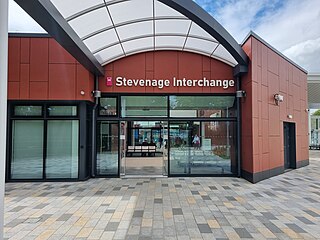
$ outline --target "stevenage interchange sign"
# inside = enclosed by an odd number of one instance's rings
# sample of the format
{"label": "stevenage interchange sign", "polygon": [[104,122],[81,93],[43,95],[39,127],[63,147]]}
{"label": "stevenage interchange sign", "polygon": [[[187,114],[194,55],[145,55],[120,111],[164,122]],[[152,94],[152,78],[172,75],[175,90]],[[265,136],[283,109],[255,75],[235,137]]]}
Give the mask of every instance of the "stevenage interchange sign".
{"label": "stevenage interchange sign", "polygon": [[[235,82],[233,79],[225,80],[212,80],[204,78],[202,79],[185,79],[187,78],[178,79],[174,76],[171,81],[168,79],[135,79],[127,78],[120,76],[116,77],[116,81],[115,85],[118,87],[156,87],[160,89],[173,86],[174,87],[222,87],[223,89],[227,89],[235,86]],[[112,86],[112,78],[107,76],[107,86]]]}

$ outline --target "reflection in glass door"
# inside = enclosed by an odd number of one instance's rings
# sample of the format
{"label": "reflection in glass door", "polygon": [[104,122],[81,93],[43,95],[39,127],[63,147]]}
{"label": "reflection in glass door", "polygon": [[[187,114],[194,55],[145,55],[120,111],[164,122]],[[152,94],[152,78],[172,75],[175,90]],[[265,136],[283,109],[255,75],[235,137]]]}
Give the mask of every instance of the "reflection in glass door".
{"label": "reflection in glass door", "polygon": [[170,124],[170,160],[171,158],[170,165],[170,170],[171,174],[191,174],[191,154],[192,140],[192,124],[189,122],[176,122]]}
{"label": "reflection in glass door", "polygon": [[164,176],[168,176],[168,122],[161,122],[161,127],[162,125],[161,132],[161,137],[160,148],[163,154],[162,153],[163,161],[163,170],[162,175]]}
{"label": "reflection in glass door", "polygon": [[120,160],[120,176],[125,176],[126,174],[126,161],[127,143],[127,133],[126,135],[127,129],[127,123],[126,121],[122,121],[120,124]]}
{"label": "reflection in glass door", "polygon": [[168,166],[167,159],[167,140],[168,136],[167,131],[167,122],[155,121],[125,121],[121,122],[120,147],[121,171],[121,175],[131,175],[148,176],[152,175],[154,176],[167,175],[167,170]]}
{"label": "reflection in glass door", "polygon": [[231,174],[235,172],[237,167],[236,168],[235,145],[236,133],[235,122],[209,121],[204,121],[200,122],[196,121],[186,121],[182,122],[170,122],[170,175],[188,175],[195,174],[199,175],[222,174]]}
{"label": "reflection in glass door", "polygon": [[97,127],[97,160],[96,167],[97,175],[118,175],[118,127],[118,122],[103,121],[99,121]]}
{"label": "reflection in glass door", "polygon": [[11,166],[11,179],[43,179],[43,141],[44,121],[40,120],[14,120],[12,130],[12,143]]}
{"label": "reflection in glass door", "polygon": [[47,178],[78,178],[78,156],[79,148],[78,150],[79,140],[79,124],[78,120],[49,120],[47,124],[47,152],[46,165],[45,169]]}

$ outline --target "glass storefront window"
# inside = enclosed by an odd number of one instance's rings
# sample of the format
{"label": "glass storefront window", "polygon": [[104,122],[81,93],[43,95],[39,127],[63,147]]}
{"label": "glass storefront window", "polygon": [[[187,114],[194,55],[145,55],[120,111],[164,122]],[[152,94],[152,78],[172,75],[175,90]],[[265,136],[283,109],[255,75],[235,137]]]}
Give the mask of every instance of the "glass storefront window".
{"label": "glass storefront window", "polygon": [[121,113],[122,117],[167,117],[168,113],[167,112],[167,101],[168,101],[166,96],[125,96],[121,97]]}
{"label": "glass storefront window", "polygon": [[[40,105],[15,105],[12,110],[12,120],[11,135],[12,147],[10,159],[10,179],[78,179],[79,165],[79,130],[78,107],[76,104],[72,105],[64,105],[44,103]],[[58,120],[53,117],[68,117],[68,119],[62,120]],[[42,119],[36,120],[34,118],[40,118]],[[14,117],[20,117],[17,119]],[[48,111],[43,111],[45,109]]]}
{"label": "glass storefront window", "polygon": [[100,98],[100,105],[99,114],[103,116],[116,116],[117,114],[117,98]]}
{"label": "glass storefront window", "polygon": [[49,106],[48,108],[49,116],[77,116],[77,106]]}
{"label": "glass storefront window", "polygon": [[43,131],[44,121],[40,120],[14,120],[12,124],[12,142],[11,165],[11,179],[41,179],[43,176]]}
{"label": "glass storefront window", "polygon": [[118,149],[119,144],[118,135],[119,126],[117,122],[100,121],[102,122],[98,122],[97,133],[97,175],[118,175]]}
{"label": "glass storefront window", "polygon": [[14,115],[17,116],[42,116],[42,106],[15,106],[14,109]]}
{"label": "glass storefront window", "polygon": [[78,178],[78,140],[79,124],[78,120],[48,120],[47,146],[46,171],[46,178]]}
{"label": "glass storefront window", "polygon": [[129,122],[130,134],[129,133],[130,138],[129,142],[134,146],[138,146],[144,144],[142,143],[147,142],[148,144],[152,144],[154,143],[156,145],[157,149],[160,149],[163,143],[163,134],[164,136],[163,127],[163,122],[159,121],[132,121],[134,122]]}
{"label": "glass storefront window", "polygon": [[236,117],[235,110],[235,96],[170,96],[170,117],[192,117],[211,118],[232,117]]}
{"label": "glass storefront window", "polygon": [[195,174],[199,175],[220,174],[231,174],[236,171],[235,142],[236,137],[235,122],[206,122],[187,121],[183,122],[170,122],[170,175],[190,175]]}

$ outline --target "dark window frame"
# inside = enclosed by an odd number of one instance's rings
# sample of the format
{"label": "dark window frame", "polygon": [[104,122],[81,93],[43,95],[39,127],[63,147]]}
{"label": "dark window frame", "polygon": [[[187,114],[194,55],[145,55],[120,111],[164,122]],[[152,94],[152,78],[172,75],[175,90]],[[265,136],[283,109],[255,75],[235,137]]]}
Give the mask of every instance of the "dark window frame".
{"label": "dark window frame", "polygon": [[[61,103],[57,104],[47,104],[45,105],[46,117],[49,118],[54,118],[52,119],[59,118],[79,118],[79,105],[77,104],[64,104]],[[63,106],[70,107],[76,107],[76,115],[50,115],[50,111],[49,108],[53,106],[56,107],[65,107]]]}
{"label": "dark window frame", "polygon": [[[171,109],[170,101],[170,97],[174,96],[179,97],[190,97],[188,96],[195,97],[226,97],[226,96],[230,97],[234,97],[234,102],[232,108],[234,109],[235,113],[237,112],[236,105],[236,97],[234,94],[230,95],[231,94],[225,95],[200,95],[184,94],[178,95],[180,94],[169,94],[168,97],[168,118],[171,119],[175,120],[178,119],[193,119],[191,118],[198,119],[222,119],[226,118],[227,119],[232,118],[236,118],[236,113],[234,117],[227,116],[229,117],[172,117],[170,112],[175,109]],[[220,110],[225,111],[225,109],[217,109]],[[209,108],[208,110],[210,110]]]}
{"label": "dark window frame", "polygon": [[[119,95],[119,105],[118,109],[120,114],[119,115],[120,118],[123,119],[131,119],[129,118],[136,119],[156,119],[161,118],[165,119],[169,118],[169,114],[170,112],[168,108],[169,104],[169,96],[171,95],[165,94],[166,95],[156,94],[146,94],[142,95],[138,94],[122,94],[124,95]],[[137,116],[123,117],[122,114],[122,107],[121,105],[122,97],[166,97],[167,104],[166,105],[167,111],[166,116]]]}
{"label": "dark window frame", "polygon": [[[167,117],[127,117],[123,118],[121,115],[121,96],[142,96],[140,97],[149,96],[163,96],[165,94],[157,93],[138,93],[127,92],[123,93],[103,93],[101,97],[115,97],[118,99],[117,104],[118,117],[103,116],[97,115],[96,121],[118,121],[119,125],[119,129],[122,121],[166,121],[168,124],[168,134],[170,136],[169,127],[172,122],[190,121],[211,122],[237,122],[237,116],[230,117],[204,118],[203,117],[199,118],[182,117],[180,118],[170,117],[169,113],[170,111],[170,103],[169,98],[171,95],[180,96],[233,96],[236,98],[236,93],[173,93],[166,93],[165,95],[168,99],[167,104],[168,104],[167,109]],[[168,177],[233,177],[237,176],[237,173],[227,174],[210,174],[202,175],[194,174],[190,175],[182,174],[170,174],[170,141],[168,141]],[[106,177],[111,178],[116,177],[120,177],[121,173],[120,170],[121,166],[120,153],[119,156],[119,161],[118,166],[119,174],[116,176],[111,175],[105,176],[96,176],[102,178]],[[235,155],[237,159],[237,153],[239,150],[236,143],[235,150]],[[236,111],[238,111],[236,103],[237,99],[235,99],[234,107]],[[120,128],[119,131],[119,152],[121,143],[120,138]],[[96,170],[96,162],[94,165]],[[235,126],[237,130],[237,123]],[[238,165],[238,160],[236,160],[236,161]]]}
{"label": "dark window frame", "polygon": [[[101,178],[118,178],[120,175],[120,171],[121,165],[120,167],[121,162],[120,149],[121,145],[120,134],[120,128],[121,124],[120,121],[116,120],[97,120],[97,126],[95,131],[96,133],[96,139],[97,141],[98,131],[98,123],[104,122],[108,122],[112,124],[116,124],[118,128],[118,135],[117,133],[118,141],[118,169],[117,174],[100,174],[98,173],[97,164],[97,157],[93,160],[94,162],[94,172],[96,177]],[[98,150],[98,144],[97,142],[95,150],[97,156]]]}
{"label": "dark window frame", "polygon": [[[101,96],[103,97],[99,98],[98,111],[97,115],[100,117],[106,117],[115,118],[119,117],[120,113],[119,115],[119,98],[121,97],[117,96],[114,96],[116,95],[111,96],[107,95],[109,96]],[[114,115],[106,115],[100,114],[101,108],[102,108],[101,105],[101,99],[109,99],[107,98],[111,99],[115,99],[116,105],[116,114]]]}
{"label": "dark window frame", "polygon": [[[40,119],[44,117],[45,115],[45,110],[43,104],[38,103],[34,104],[31,104],[24,103],[20,104],[15,104],[11,105],[11,115],[13,115],[9,117],[22,118],[35,118]],[[32,106],[41,107],[41,115],[31,115],[27,116],[23,115],[16,115],[15,112],[15,108],[18,107],[29,107]]]}
{"label": "dark window frame", "polygon": [[[170,150],[171,152],[170,142],[169,137],[170,139],[170,127],[172,123],[183,122],[189,122],[187,123],[194,122],[200,122],[200,127],[203,122],[229,122],[234,123],[235,130],[234,128],[235,133],[238,130],[237,129],[237,125],[235,120],[223,120],[219,119],[213,120],[208,119],[204,120],[192,119],[194,120],[179,120],[173,119],[175,120],[169,120],[168,123],[168,172],[168,177],[230,177],[234,177],[238,174],[236,172],[234,173],[214,174],[179,174],[171,174],[171,168],[170,170],[171,160],[171,155]],[[235,157],[236,159],[237,157],[238,146],[235,142]],[[237,135],[235,134],[235,140],[236,142]],[[236,161],[236,162],[238,166],[238,163],[237,158]],[[230,162],[232,161],[230,158]]]}
{"label": "dark window frame", "polygon": [[[124,121],[159,121],[168,121],[173,120],[171,121],[195,120],[199,120],[222,121],[237,121],[237,116],[229,117],[216,117],[212,118],[208,117],[199,117],[201,118],[193,117],[170,117],[170,96],[203,96],[201,97],[208,96],[235,96],[235,101],[234,105],[235,111],[238,111],[236,104],[236,93],[205,93],[201,94],[197,93],[168,93],[164,94],[158,93],[134,93],[126,92],[124,93],[103,93],[101,98],[117,98],[117,116],[109,116],[101,115],[97,114],[97,120]],[[144,117],[122,117],[121,110],[121,96],[139,96],[143,97],[148,96],[167,96],[167,117],[161,117],[157,116],[153,117],[148,116]]]}
{"label": "dark window frame", "polygon": [[[7,160],[6,181],[15,182],[41,182],[45,181],[50,182],[68,181],[72,182],[75,181],[79,181],[80,177],[80,156],[81,146],[80,131],[81,121],[79,112],[80,110],[80,105],[81,101],[73,100],[75,101],[67,101],[59,100],[55,101],[51,100],[46,101],[30,100],[9,100],[8,103],[8,113],[7,120],[8,118],[7,135],[7,143],[8,147]],[[43,170],[42,178],[34,179],[13,179],[11,175],[11,169],[12,153],[13,149],[12,142],[13,120],[40,120],[44,121],[43,138]],[[78,120],[78,171],[77,178],[47,178],[45,173],[46,169],[47,153],[48,121],[52,120]],[[52,106],[77,106],[77,116],[49,116],[47,107]],[[42,106],[42,116],[18,116],[14,115],[14,110],[15,106]]]}

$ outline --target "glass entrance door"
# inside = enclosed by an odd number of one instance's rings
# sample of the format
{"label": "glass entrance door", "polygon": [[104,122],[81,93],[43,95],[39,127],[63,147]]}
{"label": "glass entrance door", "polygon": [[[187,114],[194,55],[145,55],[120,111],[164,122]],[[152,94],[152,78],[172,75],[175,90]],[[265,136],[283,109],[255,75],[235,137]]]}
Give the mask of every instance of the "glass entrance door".
{"label": "glass entrance door", "polygon": [[121,123],[120,146],[121,158],[121,174],[122,176],[126,175],[151,176],[167,175],[167,141],[168,135],[167,126],[168,126],[167,122],[155,121],[124,121]]}
{"label": "glass entrance door", "polygon": [[170,175],[190,175],[231,174],[236,170],[235,145],[236,133],[235,122],[205,121],[171,121],[170,126]]}
{"label": "glass entrance door", "polygon": [[96,171],[97,175],[102,176],[111,176],[118,175],[118,132],[119,126],[118,122],[104,121],[99,121],[97,125],[97,154]]}

